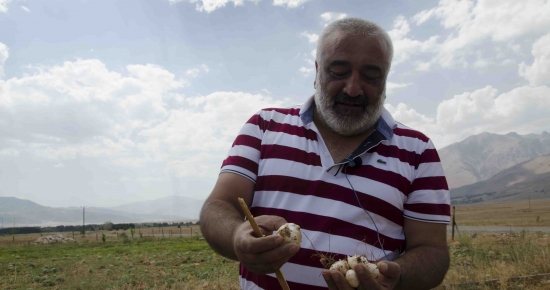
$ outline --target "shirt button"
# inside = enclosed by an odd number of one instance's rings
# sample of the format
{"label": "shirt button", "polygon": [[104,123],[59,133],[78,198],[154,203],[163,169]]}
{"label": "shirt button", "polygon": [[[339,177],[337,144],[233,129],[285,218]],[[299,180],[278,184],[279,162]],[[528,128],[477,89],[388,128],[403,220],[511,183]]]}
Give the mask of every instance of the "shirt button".
{"label": "shirt button", "polygon": [[324,157],[329,157],[331,155],[328,153],[323,154],[326,156]]}

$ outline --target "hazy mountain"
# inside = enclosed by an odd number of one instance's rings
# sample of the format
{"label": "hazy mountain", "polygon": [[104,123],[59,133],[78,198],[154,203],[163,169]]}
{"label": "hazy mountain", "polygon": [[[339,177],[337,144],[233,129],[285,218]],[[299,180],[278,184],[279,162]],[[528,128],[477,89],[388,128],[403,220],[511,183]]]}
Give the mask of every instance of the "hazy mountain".
{"label": "hazy mountain", "polygon": [[456,188],[467,185],[486,180],[494,176],[498,173],[519,163],[530,160],[545,154],[550,153],[550,134],[546,132],[539,134],[521,135],[513,132],[505,135],[487,133],[471,136],[461,142],[455,143],[444,148],[439,151],[440,156],[450,188]]}
{"label": "hazy mountain", "polygon": [[148,201],[134,202],[110,208],[113,210],[133,214],[165,215],[177,216],[181,219],[198,219],[200,211],[205,200],[194,199],[192,198],[180,196],[170,196]]}
{"label": "hazy mountain", "polygon": [[[13,197],[0,197],[0,216],[3,220],[5,227],[13,226],[14,217],[16,226],[37,225],[54,225],[81,224],[83,212],[80,207],[59,208],[43,206],[28,200],[20,199]],[[85,212],[86,224],[101,224],[107,221],[115,223],[123,223],[153,221],[166,221],[198,218],[198,214],[194,215],[172,215],[170,211],[152,213],[137,208],[133,211],[120,211],[111,209],[92,207],[88,207]],[[131,205],[124,205],[123,207],[131,208]]]}
{"label": "hazy mountain", "polygon": [[497,202],[533,199],[550,198],[550,153],[513,166],[499,173],[493,177],[485,181],[479,182],[451,190],[451,201],[453,204],[486,202]]}

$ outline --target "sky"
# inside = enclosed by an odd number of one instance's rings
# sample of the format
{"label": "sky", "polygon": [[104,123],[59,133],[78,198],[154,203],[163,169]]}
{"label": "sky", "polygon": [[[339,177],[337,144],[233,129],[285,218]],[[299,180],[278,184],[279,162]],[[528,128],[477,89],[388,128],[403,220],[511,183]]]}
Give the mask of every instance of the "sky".
{"label": "sky", "polygon": [[211,192],[223,160],[241,126],[260,108],[301,104],[314,93],[315,51],[318,35],[329,22],[345,17],[361,17],[375,22],[388,31],[394,45],[394,58],[388,79],[386,106],[396,120],[427,135],[439,149],[481,132],[534,134],[550,130],[550,2],[541,0],[458,1],[364,0],[341,1],[323,0],[38,0],[0,0],[0,195],[29,199],[45,206],[111,206],[175,195],[203,199]]}

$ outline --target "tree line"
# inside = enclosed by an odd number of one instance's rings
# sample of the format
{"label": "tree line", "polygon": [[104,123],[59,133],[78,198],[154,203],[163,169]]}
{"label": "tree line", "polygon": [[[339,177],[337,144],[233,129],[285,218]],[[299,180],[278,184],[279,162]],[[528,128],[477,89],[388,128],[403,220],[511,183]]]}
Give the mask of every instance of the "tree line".
{"label": "tree line", "polygon": [[[188,222],[175,222],[169,223],[165,222],[161,223],[120,223],[116,224],[109,221],[102,224],[89,224],[84,227],[85,231],[90,232],[101,230],[125,230],[139,228],[164,227],[173,226],[177,226],[179,227],[184,226],[199,225],[198,220],[196,223]],[[78,232],[82,233],[83,225],[59,225],[61,226],[49,227],[26,227],[6,228],[0,229],[0,235],[25,234],[45,233],[60,232]]]}

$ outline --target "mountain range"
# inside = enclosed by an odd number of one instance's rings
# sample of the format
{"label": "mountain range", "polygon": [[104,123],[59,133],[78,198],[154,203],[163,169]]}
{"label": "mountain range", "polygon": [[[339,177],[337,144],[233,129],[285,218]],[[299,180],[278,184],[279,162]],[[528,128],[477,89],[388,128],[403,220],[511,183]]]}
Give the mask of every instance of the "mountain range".
{"label": "mountain range", "polygon": [[538,157],[542,155],[550,153],[550,135],[547,131],[539,134],[520,135],[516,133],[512,132],[505,135],[487,133],[471,136],[460,142],[452,144],[440,150],[439,153],[447,179],[450,188],[457,188],[478,182],[487,180],[503,170],[507,169],[515,165]]}
{"label": "mountain range", "polygon": [[[192,220],[197,219],[204,200],[201,200],[179,196],[171,196],[148,201],[130,203],[111,208],[89,207],[85,208],[85,220],[86,224],[101,224],[107,221],[115,223],[130,223],[159,221]],[[13,197],[0,197],[0,216],[3,219],[4,227],[9,227],[15,217],[15,222],[17,226],[30,226],[37,225],[44,226],[67,225],[82,224],[83,212],[82,208],[74,207],[57,208],[53,207],[43,206],[29,200],[20,199]]]}
{"label": "mountain range", "polygon": [[455,189],[451,189],[451,202],[455,204],[488,202],[494,202],[517,201],[531,199],[541,199],[550,198],[550,153],[513,166],[500,172],[487,180],[468,185]]}
{"label": "mountain range", "polygon": [[[532,199],[550,198],[550,134],[546,132],[539,134],[520,135],[512,132],[505,135],[487,133],[471,136],[464,140],[439,150],[439,153],[450,189],[452,204],[513,201]],[[204,200],[178,196],[170,196],[148,201],[134,202],[109,208],[89,207],[85,210],[86,224],[96,224],[108,221],[115,223],[186,220],[198,219]],[[16,225],[46,225],[78,224],[82,223],[82,208],[76,207],[55,208],[40,205],[31,201],[10,197],[0,197],[0,217],[8,228],[15,217]]]}

